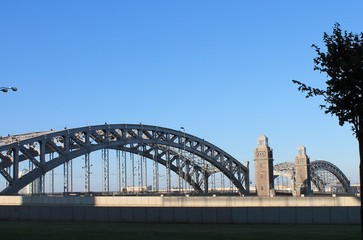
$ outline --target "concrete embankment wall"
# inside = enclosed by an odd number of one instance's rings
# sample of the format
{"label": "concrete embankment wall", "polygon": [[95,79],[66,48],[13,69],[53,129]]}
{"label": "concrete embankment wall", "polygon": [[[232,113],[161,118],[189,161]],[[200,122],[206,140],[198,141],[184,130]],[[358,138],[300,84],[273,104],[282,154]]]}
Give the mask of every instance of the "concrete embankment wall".
{"label": "concrete embankment wall", "polygon": [[37,196],[0,196],[0,219],[27,220],[58,220],[81,221],[111,221],[134,222],[181,222],[204,223],[286,223],[323,224],[360,224],[360,199],[355,197],[307,197],[303,198],[287,197],[271,197],[267,198],[251,197],[162,197],[128,197],[124,196],[90,197],[75,196],[59,197]]}

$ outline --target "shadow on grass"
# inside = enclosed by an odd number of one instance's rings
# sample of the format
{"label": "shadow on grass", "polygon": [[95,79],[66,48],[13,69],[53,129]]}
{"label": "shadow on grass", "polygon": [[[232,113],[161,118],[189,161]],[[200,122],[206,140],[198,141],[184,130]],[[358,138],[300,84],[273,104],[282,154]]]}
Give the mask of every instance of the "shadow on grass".
{"label": "shadow on grass", "polygon": [[217,239],[276,239],[280,240],[287,239],[301,240],[346,239],[360,239],[360,225],[283,225],[261,224],[191,224],[131,223],[80,222],[38,221],[0,221],[0,225],[1,239],[11,240],[16,239],[40,240],[77,239],[93,240],[94,239],[120,239],[125,240],[132,239],[165,240],[163,239],[184,240],[188,239],[193,240],[206,239],[210,240]]}

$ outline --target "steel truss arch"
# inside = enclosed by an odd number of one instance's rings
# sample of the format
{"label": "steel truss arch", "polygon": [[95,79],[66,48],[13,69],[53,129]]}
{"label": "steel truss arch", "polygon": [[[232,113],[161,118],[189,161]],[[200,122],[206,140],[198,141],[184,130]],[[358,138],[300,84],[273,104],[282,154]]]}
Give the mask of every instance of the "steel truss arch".
{"label": "steel truss arch", "polygon": [[317,188],[318,188],[321,192],[324,185],[325,187],[325,185],[322,180],[317,173],[320,170],[325,170],[333,174],[339,181],[342,185],[346,192],[349,193],[350,191],[350,182],[349,180],[346,176],[338,167],[331,163],[327,161],[321,160],[316,160],[311,162],[310,167],[311,180]]}
{"label": "steel truss arch", "polygon": [[[319,176],[318,171],[324,170],[329,172],[335,176],[342,185],[346,192],[349,193],[350,191],[350,181],[345,175],[338,167],[331,163],[327,161],[319,160],[315,160],[310,163],[310,178],[312,183],[317,187],[319,191],[323,191],[324,187],[329,183],[326,182]],[[274,165],[274,177],[281,175],[281,172],[285,172],[286,176],[294,180],[295,168],[295,163],[291,162],[286,162]]]}
{"label": "steel truss arch", "polygon": [[274,173],[275,172],[289,171],[294,172],[295,170],[295,163],[289,162],[282,162],[284,163],[280,163],[273,166]]}
{"label": "steel truss arch", "polygon": [[[73,159],[92,152],[100,150],[105,148],[110,149],[122,150],[140,154],[152,160],[157,155],[157,162],[166,166],[166,159],[164,156],[167,150],[172,154],[171,165],[171,170],[177,173],[197,191],[206,193],[208,190],[208,181],[204,185],[204,191],[201,187],[203,180],[197,181],[193,181],[191,177],[192,171],[196,172],[203,173],[205,177],[204,182],[213,172],[204,167],[194,163],[191,172],[182,171],[172,162],[178,158],[182,160],[183,164],[191,164],[191,160],[187,156],[182,156],[176,151],[166,149],[161,146],[165,146],[181,150],[185,153],[193,154],[203,159],[223,173],[233,183],[240,193],[244,193],[248,191],[249,187],[249,175],[248,168],[223,150],[208,142],[202,139],[187,133],[167,128],[155,126],[139,124],[107,124],[101,125],[62,130],[14,136],[10,138],[4,138],[0,139],[3,145],[0,145],[0,173],[8,183],[8,187],[2,190],[2,194],[16,194],[24,187],[53,169]],[[27,159],[34,165],[33,169],[23,176],[18,177],[19,167],[19,163]],[[49,153],[55,153],[57,156],[47,162],[45,155]],[[146,151],[140,151],[140,146],[144,146]],[[155,154],[155,148],[157,148],[159,153]]]}

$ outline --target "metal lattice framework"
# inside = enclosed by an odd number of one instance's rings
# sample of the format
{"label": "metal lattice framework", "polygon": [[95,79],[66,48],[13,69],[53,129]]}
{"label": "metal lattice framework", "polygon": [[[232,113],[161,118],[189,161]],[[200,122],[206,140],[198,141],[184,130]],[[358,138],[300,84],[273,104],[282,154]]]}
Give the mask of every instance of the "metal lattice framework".
{"label": "metal lattice framework", "polygon": [[[281,163],[274,165],[273,169],[274,173],[274,179],[278,179],[282,177],[286,178],[288,180],[286,184],[289,185],[284,187],[288,188],[293,189],[295,180],[295,164],[290,162],[284,162],[282,163]],[[276,187],[276,184],[275,185]]]}
{"label": "metal lattice framework", "polygon": [[[176,173],[199,193],[208,193],[208,177],[215,173],[217,169],[225,175],[241,193],[245,193],[249,188],[249,172],[247,167],[242,164],[226,152],[201,138],[179,131],[162,127],[137,124],[104,124],[106,125],[91,126],[59,131],[41,132],[8,137],[0,139],[0,172],[7,182],[7,187],[2,190],[2,194],[16,194],[23,188],[37,179],[43,179],[46,172],[51,172],[63,163],[65,174],[71,171],[73,159],[85,155],[85,167],[86,173],[85,182],[86,190],[89,186],[89,154],[95,151],[102,150],[102,155],[104,174],[104,191],[108,191],[108,153],[108,149],[120,150],[140,155],[165,166],[168,170]],[[30,161],[32,168],[25,174],[19,177],[19,164],[26,160]],[[207,162],[207,166],[200,164],[189,157],[191,155],[195,155]],[[65,191],[71,191],[72,182],[65,184]],[[47,153],[53,156],[49,159],[45,158]]]}
{"label": "metal lattice framework", "polygon": [[[294,173],[295,169],[295,164],[291,162],[282,162],[284,163],[275,164],[273,168],[275,173],[281,172],[286,172],[290,173],[289,175]],[[277,174],[273,174],[275,175]]]}
{"label": "metal lattice framework", "polygon": [[[328,179],[325,175],[327,175],[326,172],[327,172],[337,180],[338,180],[346,192],[349,193],[350,191],[350,181],[345,175],[338,167],[331,163],[327,161],[319,160],[310,162],[310,177],[311,181],[317,188],[320,192],[324,192],[325,187],[334,183],[331,182],[331,178]],[[294,177],[295,171],[295,163],[291,162],[286,162],[274,165],[274,176],[283,176],[287,177],[293,181],[295,181]]]}
{"label": "metal lattice framework", "polygon": [[323,171],[327,171],[334,175],[341,184],[346,192],[350,192],[350,182],[348,178],[345,175],[338,167],[331,163],[326,161],[321,160],[317,160],[312,162],[310,166],[310,170],[311,180],[315,186],[320,190],[318,191],[323,191],[324,187],[329,184],[329,183],[325,181],[323,176],[320,173]]}

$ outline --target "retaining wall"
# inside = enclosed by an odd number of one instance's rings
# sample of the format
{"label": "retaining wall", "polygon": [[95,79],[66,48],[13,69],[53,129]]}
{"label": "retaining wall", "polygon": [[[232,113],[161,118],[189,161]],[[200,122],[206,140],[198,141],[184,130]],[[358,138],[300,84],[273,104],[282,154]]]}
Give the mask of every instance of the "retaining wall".
{"label": "retaining wall", "polygon": [[353,197],[307,197],[303,198],[287,197],[273,197],[269,198],[249,197],[125,197],[121,196],[93,197],[55,197],[39,196],[35,197],[9,196],[0,196],[0,219],[25,220],[56,220],[79,221],[111,221],[134,222],[180,222],[203,223],[282,223],[293,224],[297,223],[312,224],[360,224],[360,199]]}

